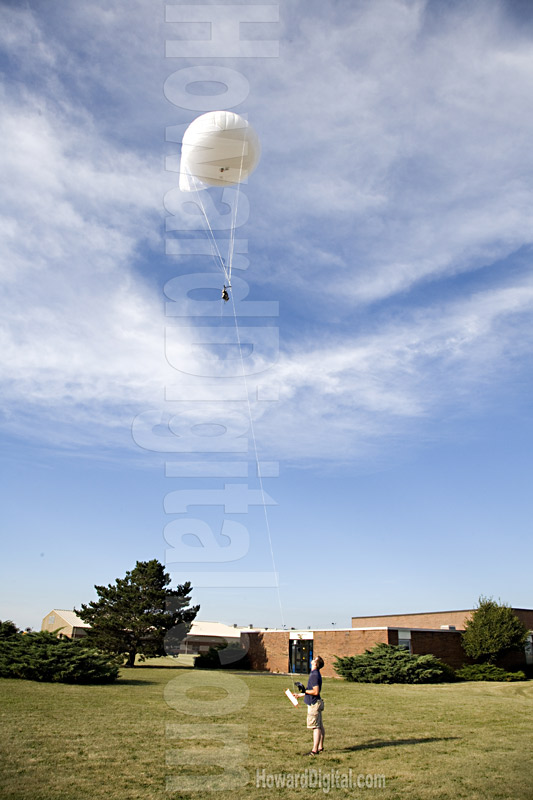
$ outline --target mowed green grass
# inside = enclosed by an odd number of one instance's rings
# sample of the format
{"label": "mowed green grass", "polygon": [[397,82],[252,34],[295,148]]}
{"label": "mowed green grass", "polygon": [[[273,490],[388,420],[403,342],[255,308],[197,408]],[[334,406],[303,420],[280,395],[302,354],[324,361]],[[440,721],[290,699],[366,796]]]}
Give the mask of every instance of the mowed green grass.
{"label": "mowed green grass", "polygon": [[[312,740],[305,726],[305,707],[293,708],[282,692],[292,685],[293,677],[245,673],[202,672],[189,669],[142,666],[123,671],[116,684],[88,687],[1,679],[2,702],[1,721],[2,760],[0,797],[7,800],[125,800],[197,797],[215,786],[227,767],[235,766],[241,772],[233,787],[209,794],[226,799],[325,796],[324,788],[270,788],[256,785],[256,770],[265,775],[303,773],[307,769],[321,770],[322,776],[336,770],[342,785],[342,775],[385,775],[385,788],[330,788],[331,797],[409,798],[413,800],[532,800],[533,788],[531,765],[533,718],[533,683],[513,684],[470,683],[429,686],[382,686],[353,684],[334,679],[324,679],[326,751],[317,758],[303,756]],[[212,731],[221,734],[221,724],[230,726],[219,743],[205,738]],[[229,693],[216,684],[230,680]],[[242,769],[248,773],[248,783],[242,784]],[[174,737],[166,736],[166,723]],[[166,789],[167,778],[173,790]]]}

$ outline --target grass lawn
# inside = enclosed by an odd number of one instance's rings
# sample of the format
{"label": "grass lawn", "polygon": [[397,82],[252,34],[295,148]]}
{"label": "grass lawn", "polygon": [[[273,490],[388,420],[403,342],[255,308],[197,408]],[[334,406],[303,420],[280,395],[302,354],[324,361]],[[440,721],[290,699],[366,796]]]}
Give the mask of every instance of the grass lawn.
{"label": "grass lawn", "polygon": [[[88,687],[2,679],[1,725],[2,758],[0,794],[3,800],[124,800],[198,797],[235,769],[235,786],[212,793],[214,798],[304,798],[310,796],[398,798],[417,800],[532,800],[533,784],[530,762],[533,745],[533,682],[518,684],[469,683],[428,686],[379,686],[347,683],[333,679],[324,679],[326,743],[324,753],[315,758],[303,756],[312,739],[305,727],[305,707],[293,708],[283,694],[294,678],[275,675],[196,671],[185,668],[141,666],[123,671],[116,684]],[[354,784],[358,775],[385,775],[385,788],[342,788],[351,774]],[[305,774],[305,770],[315,770],[314,779],[322,778],[322,786],[291,788],[295,773]],[[289,788],[269,788],[276,775],[289,784]],[[339,785],[326,792],[332,772]],[[222,681],[229,681],[228,692],[216,685]],[[221,741],[207,738],[214,731]]]}

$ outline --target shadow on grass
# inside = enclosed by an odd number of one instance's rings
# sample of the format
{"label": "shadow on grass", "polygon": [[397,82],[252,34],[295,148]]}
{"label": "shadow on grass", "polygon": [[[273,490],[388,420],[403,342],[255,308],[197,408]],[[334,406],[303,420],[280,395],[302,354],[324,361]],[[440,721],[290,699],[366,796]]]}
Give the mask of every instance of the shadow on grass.
{"label": "shadow on grass", "polygon": [[154,685],[158,682],[146,679],[140,679],[120,678],[120,677],[116,680],[114,685],[129,685],[133,686]]}
{"label": "shadow on grass", "polygon": [[437,737],[413,738],[398,740],[371,740],[368,742],[344,748],[342,748],[342,752],[353,752],[357,751],[404,745],[410,745],[443,741],[448,741],[460,739],[462,737],[457,737]]}

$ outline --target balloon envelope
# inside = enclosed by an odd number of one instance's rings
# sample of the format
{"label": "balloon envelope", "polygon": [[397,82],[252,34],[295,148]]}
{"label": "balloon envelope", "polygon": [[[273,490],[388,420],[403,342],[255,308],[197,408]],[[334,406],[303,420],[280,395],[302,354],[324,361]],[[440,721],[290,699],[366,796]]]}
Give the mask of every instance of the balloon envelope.
{"label": "balloon envelope", "polygon": [[199,116],[187,128],[183,137],[180,173],[180,190],[191,191],[212,186],[226,186],[239,183],[251,174],[259,161],[261,149],[258,136],[247,120],[235,113],[226,111],[214,111]]}

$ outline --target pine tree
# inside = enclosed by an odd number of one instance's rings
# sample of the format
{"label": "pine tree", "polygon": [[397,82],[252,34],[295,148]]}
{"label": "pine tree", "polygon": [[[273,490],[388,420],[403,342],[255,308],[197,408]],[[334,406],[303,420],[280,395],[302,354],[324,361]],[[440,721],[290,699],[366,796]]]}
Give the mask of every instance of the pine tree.
{"label": "pine tree", "polygon": [[9,620],[5,621],[0,621],[0,640],[7,639],[13,637],[19,633],[19,630],[14,622]]}
{"label": "pine tree", "polygon": [[462,639],[463,647],[467,655],[476,660],[493,664],[499,656],[510,650],[523,648],[527,638],[528,630],[509,606],[495,602],[492,598],[488,598],[481,596],[479,600],[479,606],[474,612],[471,619],[466,622]]}
{"label": "pine tree", "polygon": [[151,657],[165,654],[165,638],[170,636],[173,646],[185,637],[198,611],[200,606],[189,607],[191,584],[187,582],[176,589],[168,589],[171,579],[157,559],[144,562],[137,561],[134,569],[126,572],[125,578],[115,580],[115,585],[95,586],[99,599],[83,605],[76,612],[80,618],[91,626],[87,633],[87,643],[105,652],[128,654],[127,666],[134,667],[136,655]]}

